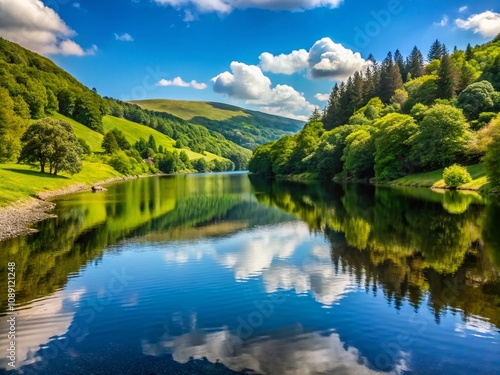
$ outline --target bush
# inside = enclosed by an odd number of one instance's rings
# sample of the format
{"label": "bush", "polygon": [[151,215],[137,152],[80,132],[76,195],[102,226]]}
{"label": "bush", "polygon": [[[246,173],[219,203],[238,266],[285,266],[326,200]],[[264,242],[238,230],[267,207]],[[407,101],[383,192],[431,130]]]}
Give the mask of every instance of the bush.
{"label": "bush", "polygon": [[448,188],[455,189],[460,186],[467,183],[471,182],[472,178],[466,168],[457,164],[456,164],[444,169],[443,178],[445,183]]}

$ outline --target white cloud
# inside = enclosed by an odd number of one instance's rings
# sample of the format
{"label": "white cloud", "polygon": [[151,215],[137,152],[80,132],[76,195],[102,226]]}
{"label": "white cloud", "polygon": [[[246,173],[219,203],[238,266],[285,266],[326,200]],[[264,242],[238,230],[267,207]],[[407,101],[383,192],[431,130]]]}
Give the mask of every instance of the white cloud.
{"label": "white cloud", "polygon": [[95,45],[88,49],[84,49],[71,39],[77,34],[59,17],[59,16],[54,10],[46,6],[40,0],[0,0],[0,36],[19,44],[26,48],[42,54],[58,54],[82,56],[95,53],[97,49]]}
{"label": "white cloud", "polygon": [[133,42],[134,40],[132,36],[130,34],[126,33],[120,35],[120,34],[115,33],[115,39],[120,41]]}
{"label": "white cloud", "polygon": [[267,52],[262,53],[259,57],[260,62],[259,65],[263,71],[269,71],[273,73],[284,74],[289,75],[304,70],[308,65],[307,61],[309,56],[308,52],[304,48],[299,50],[295,50],[288,54],[282,54],[275,56]]}
{"label": "white cloud", "polygon": [[500,13],[496,13],[491,11],[486,11],[479,14],[475,14],[471,16],[465,20],[459,18],[455,20],[455,22],[458,28],[466,30],[473,30],[474,33],[478,33],[485,37],[494,37],[500,33]]}
{"label": "white cloud", "polygon": [[194,14],[189,10],[185,10],[185,15],[183,19],[184,22],[188,23],[193,21],[197,19],[196,15]]}
{"label": "white cloud", "polygon": [[305,99],[302,93],[297,92],[293,87],[286,85],[276,85],[273,89],[271,86],[271,80],[263,74],[262,70],[257,66],[233,61],[230,66],[231,72],[226,71],[212,78],[214,92],[221,94],[225,94],[232,98],[243,100],[248,104],[253,104],[260,105],[261,111],[288,117],[297,118],[303,120],[306,116],[298,116],[293,113],[303,110],[310,111],[314,110],[314,106]]}
{"label": "white cloud", "polygon": [[462,6],[457,10],[461,13],[463,13],[467,11],[468,10],[468,6]]}
{"label": "white cloud", "polygon": [[194,88],[198,90],[202,90],[206,88],[208,86],[204,83],[202,83],[195,81],[197,80],[193,80],[189,82],[185,82],[181,77],[176,77],[172,80],[162,79],[157,83],[157,86],[169,86],[186,87],[190,87]]}
{"label": "white cloud", "polygon": [[81,8],[81,4],[78,2],[76,2],[72,4],[73,7],[79,9]]}
{"label": "white cloud", "polygon": [[312,78],[330,78],[342,80],[353,74],[354,72],[364,70],[370,63],[362,58],[360,54],[344,47],[341,44],[335,43],[329,38],[325,37],[315,43],[310,49],[308,61],[310,71]]}
{"label": "white cloud", "polygon": [[449,20],[448,16],[447,15],[443,15],[442,19],[438,22],[434,22],[434,25],[443,27],[447,25]]}
{"label": "white cloud", "polygon": [[342,0],[296,0],[292,1],[274,0],[154,0],[156,3],[177,8],[189,6],[193,6],[200,12],[206,13],[210,12],[229,13],[234,9],[247,9],[251,8],[258,9],[277,10],[300,11],[321,7],[336,8],[344,1]]}
{"label": "white cloud", "polygon": [[330,96],[330,94],[328,93],[324,94],[318,93],[313,96],[319,101],[328,101]]}

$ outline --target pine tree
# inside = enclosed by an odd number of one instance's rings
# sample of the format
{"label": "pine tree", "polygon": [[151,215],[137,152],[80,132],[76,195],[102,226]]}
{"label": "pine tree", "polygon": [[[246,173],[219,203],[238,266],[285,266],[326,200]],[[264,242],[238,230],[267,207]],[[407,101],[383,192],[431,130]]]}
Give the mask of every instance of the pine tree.
{"label": "pine tree", "polygon": [[474,52],[472,47],[470,43],[469,42],[466,48],[465,55],[465,60],[468,61],[474,58]]}
{"label": "pine tree", "polygon": [[453,62],[448,54],[445,54],[441,59],[440,69],[438,69],[437,92],[437,97],[444,99],[451,99],[455,95],[457,87],[458,81],[458,76],[455,68]]}
{"label": "pine tree", "polygon": [[446,48],[437,38],[436,40],[431,46],[428,55],[428,61],[432,61],[437,59],[441,59],[445,53],[445,48]]}
{"label": "pine tree", "polygon": [[409,56],[406,63],[407,67],[407,75],[411,76],[411,78],[417,78],[425,74],[425,70],[424,59],[422,54],[420,50],[415,46]]}
{"label": "pine tree", "polygon": [[400,52],[397,48],[394,54],[394,62],[398,65],[403,81],[406,81],[407,74],[407,70],[405,62],[403,56]]}
{"label": "pine tree", "polygon": [[380,99],[385,103],[389,103],[392,96],[397,89],[401,88],[403,83],[400,70],[398,64],[393,62],[392,55],[390,51],[382,63],[380,81],[379,89],[378,91]]}

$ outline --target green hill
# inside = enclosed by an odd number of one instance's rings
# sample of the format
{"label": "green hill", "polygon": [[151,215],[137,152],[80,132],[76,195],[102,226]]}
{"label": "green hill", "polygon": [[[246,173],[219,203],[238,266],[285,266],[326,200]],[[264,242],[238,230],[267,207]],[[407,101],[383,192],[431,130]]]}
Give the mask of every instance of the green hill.
{"label": "green hill", "polygon": [[195,124],[203,125],[210,130],[220,133],[230,140],[246,148],[253,149],[257,145],[278,139],[285,135],[296,133],[302,129],[305,122],[249,110],[227,104],[212,102],[157,99],[146,100],[131,101],[131,103],[139,105],[141,108],[159,112],[166,112]]}

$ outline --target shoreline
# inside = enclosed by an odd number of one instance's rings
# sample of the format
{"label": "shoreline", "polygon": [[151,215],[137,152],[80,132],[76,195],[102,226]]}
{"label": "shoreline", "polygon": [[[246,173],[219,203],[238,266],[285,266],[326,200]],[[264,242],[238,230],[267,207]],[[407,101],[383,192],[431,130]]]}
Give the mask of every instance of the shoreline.
{"label": "shoreline", "polygon": [[126,176],[115,177],[102,181],[96,182],[91,185],[80,183],[76,183],[65,188],[37,193],[35,197],[31,197],[19,200],[8,205],[0,208],[0,242],[5,240],[14,238],[19,236],[31,234],[38,231],[31,226],[43,220],[58,217],[52,213],[57,204],[48,200],[64,195],[87,191],[91,191],[92,186],[109,184],[116,182],[148,177],[158,176],[164,174],[154,174],[156,175]]}

